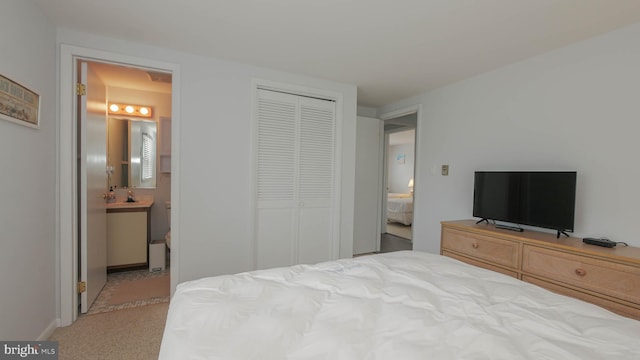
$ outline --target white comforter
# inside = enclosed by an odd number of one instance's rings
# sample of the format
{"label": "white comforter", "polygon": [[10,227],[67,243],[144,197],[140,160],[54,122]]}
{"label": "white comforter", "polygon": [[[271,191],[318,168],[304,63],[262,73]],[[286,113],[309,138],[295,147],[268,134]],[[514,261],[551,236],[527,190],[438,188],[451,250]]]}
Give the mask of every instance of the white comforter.
{"label": "white comforter", "polygon": [[398,252],[323,263],[312,266],[305,265],[202,279],[181,284],[172,298],[159,359],[284,359],[509,359],[640,359],[640,322],[616,315],[596,306],[571,298],[554,294],[536,286],[493,272],[468,265],[446,257],[417,252]]}

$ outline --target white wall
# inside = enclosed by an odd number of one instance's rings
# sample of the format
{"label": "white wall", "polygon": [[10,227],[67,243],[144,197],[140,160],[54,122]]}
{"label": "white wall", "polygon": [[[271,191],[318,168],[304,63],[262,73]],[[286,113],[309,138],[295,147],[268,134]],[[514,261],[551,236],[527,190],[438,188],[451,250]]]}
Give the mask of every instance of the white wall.
{"label": "white wall", "polygon": [[[472,218],[473,171],[478,170],[574,170],[578,171],[575,229],[574,236],[605,236],[640,247],[637,227],[640,199],[640,166],[638,162],[640,125],[640,23],[506,67],[379,109],[378,113],[385,113],[416,104],[422,104],[422,111],[419,117],[418,136],[421,152],[418,156],[414,237],[414,249],[438,253],[439,249],[440,220]],[[436,175],[433,168],[442,164],[450,164],[449,176]]]}
{"label": "white wall", "polygon": [[[244,271],[253,267],[250,181],[251,177],[251,81],[255,78],[310,87],[339,93],[343,95],[342,162],[341,223],[340,228],[341,240],[340,257],[352,256],[355,158],[356,87],[277,71],[207,58],[141,44],[95,36],[66,29],[58,29],[58,42],[176,64],[180,66],[181,111],[179,119],[172,119],[179,127],[180,141],[179,158],[171,160],[179,162],[179,173],[172,175],[172,183],[178,179],[179,188],[172,187],[172,199],[179,197],[180,209],[172,209],[172,215],[179,213],[179,233],[172,227],[172,237],[179,241],[179,282],[200,277]],[[175,143],[171,146],[175,152]]]}
{"label": "white wall", "polygon": [[[387,184],[390,193],[409,193],[410,189],[408,186],[409,181],[414,175],[414,161],[415,143],[404,144],[390,145],[387,155],[388,159],[388,180]],[[397,158],[399,154],[404,154],[405,159],[404,163],[399,163]]]}
{"label": "white wall", "polygon": [[376,108],[369,107],[363,106],[357,106],[357,115],[359,116],[373,118],[377,118],[377,113]]}
{"label": "white wall", "polygon": [[40,128],[35,129],[0,120],[0,254],[0,340],[35,340],[55,325],[56,313],[56,214],[56,125],[55,106],[56,102],[55,79],[55,32],[36,6],[29,1],[17,0],[2,1],[0,16],[0,74],[18,82],[41,95]]}

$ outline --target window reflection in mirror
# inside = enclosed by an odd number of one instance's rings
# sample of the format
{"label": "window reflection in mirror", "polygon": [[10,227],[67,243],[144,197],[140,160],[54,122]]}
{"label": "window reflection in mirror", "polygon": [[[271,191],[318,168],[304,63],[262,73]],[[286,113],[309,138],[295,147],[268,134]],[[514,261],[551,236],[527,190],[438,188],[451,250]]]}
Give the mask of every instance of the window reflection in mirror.
{"label": "window reflection in mirror", "polygon": [[120,118],[108,118],[107,148],[107,165],[113,169],[109,177],[109,187],[120,188],[156,188],[156,161],[157,125],[154,121]]}

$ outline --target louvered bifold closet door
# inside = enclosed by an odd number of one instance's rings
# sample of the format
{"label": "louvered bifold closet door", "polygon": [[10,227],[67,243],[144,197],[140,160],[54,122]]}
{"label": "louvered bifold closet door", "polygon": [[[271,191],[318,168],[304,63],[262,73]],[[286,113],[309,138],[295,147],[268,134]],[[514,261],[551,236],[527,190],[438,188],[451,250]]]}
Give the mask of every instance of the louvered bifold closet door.
{"label": "louvered bifold closet door", "polygon": [[257,269],[331,260],[332,228],[332,209],[334,197],[335,163],[335,102],[259,89],[257,106],[256,183],[256,261]]}
{"label": "louvered bifold closet door", "polygon": [[297,208],[297,146],[299,109],[297,96],[258,89],[256,165],[257,169],[256,252],[257,268],[261,269],[282,266],[293,265],[295,256],[295,239],[297,232],[294,225]]}
{"label": "louvered bifold closet door", "polygon": [[298,209],[299,230],[298,235],[298,263],[314,263],[331,259],[332,211],[333,198],[335,131],[335,102],[331,101],[301,97],[300,102],[299,161],[298,172],[299,176]]}

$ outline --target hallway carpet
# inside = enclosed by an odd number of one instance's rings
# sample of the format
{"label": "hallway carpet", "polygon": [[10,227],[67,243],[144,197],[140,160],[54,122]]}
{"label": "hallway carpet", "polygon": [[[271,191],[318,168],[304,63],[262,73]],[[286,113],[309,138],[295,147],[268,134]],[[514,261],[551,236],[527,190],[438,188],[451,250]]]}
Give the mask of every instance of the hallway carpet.
{"label": "hallway carpet", "polygon": [[48,341],[58,341],[59,359],[63,360],[124,359],[149,360],[158,358],[169,303],[157,304],[92,315],[82,315],[73,325],[56,329]]}
{"label": "hallway carpet", "polygon": [[397,251],[408,250],[412,250],[413,246],[411,240],[410,240],[390,234],[381,234],[380,253],[392,252]]}
{"label": "hallway carpet", "polygon": [[123,281],[115,290],[109,301],[109,305],[118,305],[133,302],[147,300],[152,300],[158,298],[167,298],[170,294],[170,281],[169,276],[163,276],[157,277],[137,280]]}

